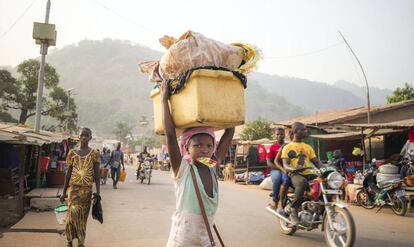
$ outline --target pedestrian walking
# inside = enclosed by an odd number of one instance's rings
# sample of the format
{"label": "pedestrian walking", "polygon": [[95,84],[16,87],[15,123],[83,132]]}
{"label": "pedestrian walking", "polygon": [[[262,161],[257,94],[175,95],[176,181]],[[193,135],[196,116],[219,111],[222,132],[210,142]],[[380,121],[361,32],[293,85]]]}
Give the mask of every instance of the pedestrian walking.
{"label": "pedestrian walking", "polygon": [[106,184],[107,179],[108,175],[108,170],[107,165],[109,161],[110,154],[109,150],[108,150],[104,147],[102,152],[100,156],[100,167],[101,183],[102,185]]}
{"label": "pedestrian walking", "polygon": [[[92,137],[92,131],[88,128],[82,128],[80,135],[80,146],[69,151],[68,153],[66,162],[68,166],[66,177],[62,194],[60,198],[61,203],[65,201],[67,189],[69,188],[68,199],[68,211],[66,221],[65,232],[67,240],[67,246],[72,247],[72,242],[74,239],[78,239],[78,247],[84,247],[84,243],[86,234],[86,226],[92,200],[100,199],[100,178],[99,174],[100,154],[95,150],[89,147],[88,144]],[[95,181],[96,193],[92,193],[92,188]]]}
{"label": "pedestrian walking", "polygon": [[113,181],[113,188],[116,189],[117,189],[117,184],[119,180],[121,169],[121,164],[122,166],[123,171],[125,171],[124,160],[124,155],[122,151],[121,150],[121,143],[118,143],[117,146],[116,150],[112,151],[111,155],[110,156],[109,164],[111,167],[111,177]]}

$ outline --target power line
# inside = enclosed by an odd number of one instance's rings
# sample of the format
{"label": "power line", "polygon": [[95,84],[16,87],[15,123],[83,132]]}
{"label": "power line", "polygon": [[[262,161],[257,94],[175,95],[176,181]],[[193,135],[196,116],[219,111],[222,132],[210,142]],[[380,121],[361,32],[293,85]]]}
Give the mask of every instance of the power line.
{"label": "power line", "polygon": [[111,12],[117,16],[134,25],[148,32],[149,32],[158,37],[156,32],[149,28],[143,25],[137,23],[131,19],[122,15],[116,11],[109,7],[99,1],[95,0],[91,0],[94,2],[99,5],[106,10],[110,12]]}
{"label": "power line", "polygon": [[0,39],[4,37],[7,33],[11,31],[13,28],[20,20],[28,11],[33,5],[36,1],[37,0],[33,0],[30,4],[24,11],[16,20],[5,32],[0,35]]}
{"label": "power line", "polygon": [[274,57],[264,57],[264,59],[281,59],[294,58],[298,57],[307,56],[322,52],[324,51],[332,48],[343,44],[345,42],[341,41],[339,42],[338,42],[329,46],[319,49],[304,53],[293,55],[286,56]]}

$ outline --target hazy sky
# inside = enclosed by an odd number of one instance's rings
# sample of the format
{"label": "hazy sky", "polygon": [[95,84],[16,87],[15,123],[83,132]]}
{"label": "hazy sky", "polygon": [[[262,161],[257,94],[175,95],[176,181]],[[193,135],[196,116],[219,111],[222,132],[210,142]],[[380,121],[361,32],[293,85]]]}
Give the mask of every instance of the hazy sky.
{"label": "hazy sky", "polygon": [[[101,39],[106,38],[130,40],[161,51],[165,50],[158,42],[159,37],[166,34],[178,37],[187,30],[197,31],[211,38],[228,43],[236,41],[249,42],[261,48],[264,54],[264,58],[259,67],[259,71],[278,75],[303,78],[331,83],[343,79],[360,85],[364,83],[360,70],[337,31],[342,32],[357,54],[365,69],[370,85],[383,88],[394,88],[406,82],[414,84],[414,1],[391,0],[387,1],[374,0],[314,1],[239,0],[235,1],[225,0],[193,1],[175,0],[158,1],[118,0],[52,0],[50,23],[56,24],[58,32],[57,48],[76,43],[83,39]],[[25,59],[39,56],[39,48],[31,38],[33,21],[44,22],[46,0],[0,0],[0,65],[16,65]]]}

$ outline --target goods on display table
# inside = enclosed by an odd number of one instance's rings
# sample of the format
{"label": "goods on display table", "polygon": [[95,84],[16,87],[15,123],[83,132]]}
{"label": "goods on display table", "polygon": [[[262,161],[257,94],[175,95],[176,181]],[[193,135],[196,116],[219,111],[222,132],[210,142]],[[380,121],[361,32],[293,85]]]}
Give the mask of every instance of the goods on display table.
{"label": "goods on display table", "polygon": [[400,175],[398,171],[398,167],[394,165],[390,164],[386,164],[379,167],[379,172],[375,175],[377,175],[376,180],[377,178],[377,183],[380,187],[382,186],[388,181],[396,179],[400,179]]}

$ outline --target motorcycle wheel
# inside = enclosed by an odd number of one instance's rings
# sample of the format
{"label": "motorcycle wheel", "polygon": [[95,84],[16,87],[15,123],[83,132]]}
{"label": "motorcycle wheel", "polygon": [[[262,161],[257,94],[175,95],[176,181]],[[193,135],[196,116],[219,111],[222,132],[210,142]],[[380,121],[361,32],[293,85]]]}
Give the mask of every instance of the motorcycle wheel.
{"label": "motorcycle wheel", "polygon": [[356,234],[355,223],[352,216],[349,211],[345,208],[334,207],[333,210],[332,220],[334,221],[330,225],[328,215],[324,219],[324,237],[327,244],[331,247],[351,247],[355,244]]}
{"label": "motorcycle wheel", "polygon": [[397,215],[401,216],[405,216],[407,209],[408,202],[405,197],[398,197],[394,194],[391,195],[392,201],[391,210]]}
{"label": "motorcycle wheel", "polygon": [[413,176],[414,174],[414,167],[412,166],[411,165],[408,169],[407,174],[407,176]]}
{"label": "motorcycle wheel", "polygon": [[147,180],[147,185],[149,185],[151,180],[151,176],[152,172],[151,171],[146,175],[148,175]]}
{"label": "motorcycle wheel", "polygon": [[375,206],[374,202],[370,199],[368,193],[363,190],[362,190],[358,192],[356,196],[357,202],[358,204],[364,208],[369,209],[371,209],[375,207]]}
{"label": "motorcycle wheel", "polygon": [[289,226],[287,222],[282,219],[279,219],[280,228],[282,233],[288,235],[292,235],[296,232],[297,228],[295,227]]}

